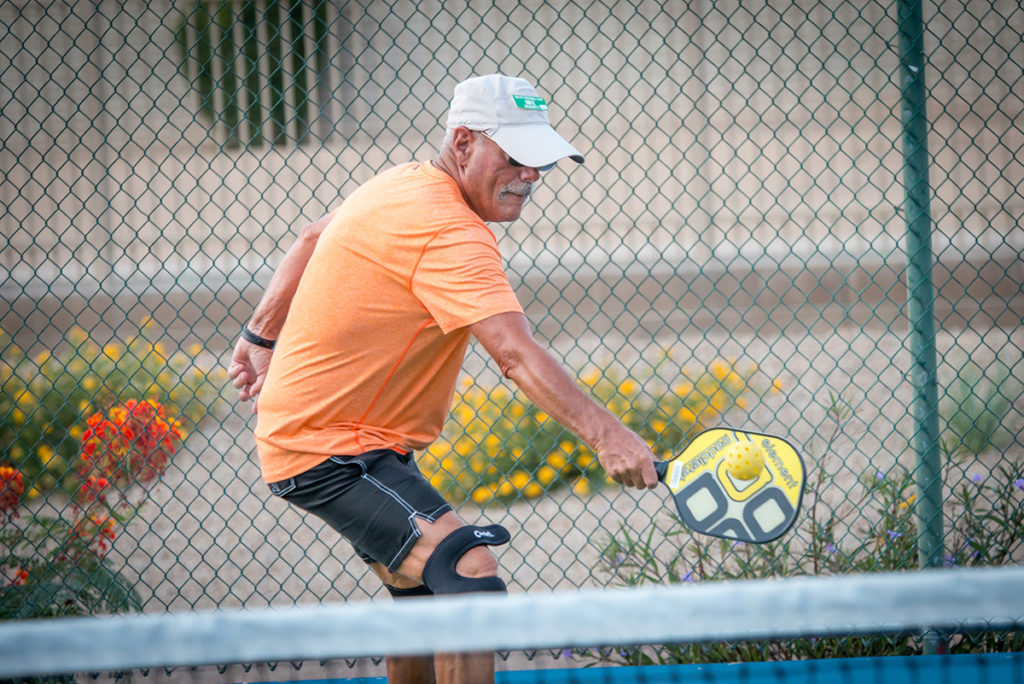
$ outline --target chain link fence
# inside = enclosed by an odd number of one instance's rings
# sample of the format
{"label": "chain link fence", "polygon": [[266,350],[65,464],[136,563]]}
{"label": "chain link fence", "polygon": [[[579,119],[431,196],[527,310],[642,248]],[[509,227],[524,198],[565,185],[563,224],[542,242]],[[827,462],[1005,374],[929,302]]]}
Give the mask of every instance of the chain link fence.
{"label": "chain link fence", "polygon": [[499,522],[514,533],[499,559],[512,591],[769,575],[1015,563],[1024,559],[1024,231],[1024,10],[1017,1],[926,1],[918,24],[910,2],[688,2],[376,2],[19,0],[0,4],[1,329],[0,489],[4,617],[366,599],[380,587],[336,533],[270,496],[255,463],[251,408],[237,403],[223,372],[232,346],[275,267],[304,224],[319,218],[375,173],[394,164],[433,156],[454,83],[490,71],[525,75],[550,102],[553,124],[588,157],[585,166],[547,172],[519,222],[494,227],[514,286],[540,338],[592,392],[667,456],[703,427],[727,424],[783,435],[802,448],[810,476],[802,515],[787,538],[759,548],[691,535],[666,512],[664,490],[639,493],[608,484],[590,452],[503,382],[480,348],[471,347],[445,436],[419,458],[421,467],[470,522]]}

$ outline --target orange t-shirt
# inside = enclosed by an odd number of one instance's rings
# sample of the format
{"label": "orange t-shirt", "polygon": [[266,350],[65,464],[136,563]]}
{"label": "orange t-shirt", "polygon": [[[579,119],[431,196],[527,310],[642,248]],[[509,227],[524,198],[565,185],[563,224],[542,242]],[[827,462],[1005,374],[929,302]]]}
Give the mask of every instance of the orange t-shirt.
{"label": "orange t-shirt", "polygon": [[423,449],[439,436],[451,405],[454,389],[470,336],[467,326],[496,314],[523,311],[506,277],[494,234],[466,204],[454,179],[427,163],[408,163],[384,172],[363,185],[336,210],[303,273],[275,349],[267,378],[260,395],[256,439],[264,479],[270,483],[297,475],[335,455],[352,455],[379,448]]}

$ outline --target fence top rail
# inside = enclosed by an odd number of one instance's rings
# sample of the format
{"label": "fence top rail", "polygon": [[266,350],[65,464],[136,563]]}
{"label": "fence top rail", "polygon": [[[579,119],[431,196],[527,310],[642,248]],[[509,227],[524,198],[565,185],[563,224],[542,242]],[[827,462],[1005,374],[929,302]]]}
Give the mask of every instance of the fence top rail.
{"label": "fence top rail", "polygon": [[21,621],[0,624],[0,676],[272,661],[291,661],[440,652],[655,643],[691,643],[722,640],[863,634],[917,634],[930,631],[1011,629],[1024,626],[1024,566],[756,580],[512,595],[471,595],[385,603],[367,602],[329,605]]}

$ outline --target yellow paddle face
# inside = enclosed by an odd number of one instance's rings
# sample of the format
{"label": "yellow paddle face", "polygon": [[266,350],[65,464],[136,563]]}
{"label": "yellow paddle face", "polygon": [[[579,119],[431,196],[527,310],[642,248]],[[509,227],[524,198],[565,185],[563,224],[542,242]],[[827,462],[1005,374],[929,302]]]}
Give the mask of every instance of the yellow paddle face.
{"label": "yellow paddle face", "polygon": [[805,483],[805,471],[801,457],[792,445],[779,437],[727,428],[714,428],[702,432],[674,459],[659,464],[659,475],[670,490],[681,518],[693,531],[740,541],[762,543],[778,538],[791,527],[798,513]]}

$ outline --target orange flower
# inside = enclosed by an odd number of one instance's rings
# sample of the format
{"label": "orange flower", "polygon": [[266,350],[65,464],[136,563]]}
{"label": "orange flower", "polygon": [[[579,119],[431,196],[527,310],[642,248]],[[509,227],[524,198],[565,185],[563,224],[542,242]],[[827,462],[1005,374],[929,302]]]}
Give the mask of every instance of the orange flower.
{"label": "orange flower", "polygon": [[28,577],[28,571],[24,569],[19,569],[9,581],[7,586],[21,586],[27,583]]}

